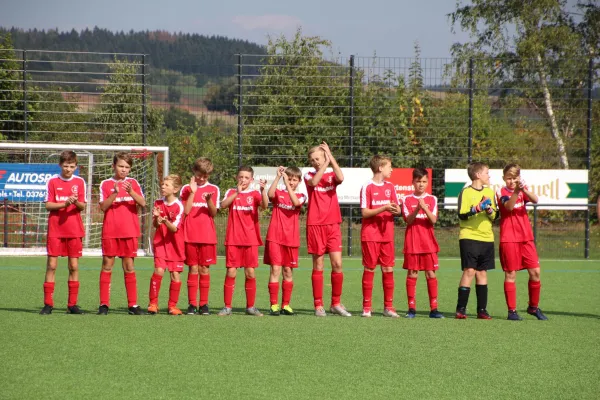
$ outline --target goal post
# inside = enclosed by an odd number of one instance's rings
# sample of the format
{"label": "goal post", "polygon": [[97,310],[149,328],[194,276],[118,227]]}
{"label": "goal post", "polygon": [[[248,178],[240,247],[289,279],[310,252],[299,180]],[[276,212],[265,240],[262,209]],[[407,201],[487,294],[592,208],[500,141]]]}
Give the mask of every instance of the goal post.
{"label": "goal post", "polygon": [[169,175],[169,148],[156,146],[122,145],[45,144],[40,143],[0,143],[0,255],[46,255],[46,241],[48,212],[45,208],[46,182],[52,175],[59,174],[58,157],[63,150],[72,150],[78,155],[78,168],[76,173],[86,181],[87,206],[82,216],[85,231],[84,244],[84,255],[101,255],[101,235],[103,214],[99,208],[99,186],[100,182],[113,176],[112,165],[114,154],[123,151],[131,154],[134,162],[129,176],[138,181],[150,206],[140,209],[139,215],[142,235],[139,241],[138,255],[151,254],[151,202],[159,196],[159,183],[161,176]]}

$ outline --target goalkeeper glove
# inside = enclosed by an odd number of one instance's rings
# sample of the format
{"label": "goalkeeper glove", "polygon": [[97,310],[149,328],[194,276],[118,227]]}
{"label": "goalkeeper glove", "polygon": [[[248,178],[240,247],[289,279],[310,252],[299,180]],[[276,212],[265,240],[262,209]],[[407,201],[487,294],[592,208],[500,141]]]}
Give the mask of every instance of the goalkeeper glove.
{"label": "goalkeeper glove", "polygon": [[489,198],[484,197],[481,202],[477,205],[476,205],[471,208],[471,212],[474,214],[478,213],[485,210],[489,208],[491,208],[491,199]]}

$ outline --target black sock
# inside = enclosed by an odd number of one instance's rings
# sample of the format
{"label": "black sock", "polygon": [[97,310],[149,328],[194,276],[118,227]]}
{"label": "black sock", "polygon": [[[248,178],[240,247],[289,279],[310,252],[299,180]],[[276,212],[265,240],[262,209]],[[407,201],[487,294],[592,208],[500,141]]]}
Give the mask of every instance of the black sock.
{"label": "black sock", "polygon": [[488,292],[488,288],[487,284],[485,285],[476,285],[477,306],[477,310],[479,311],[488,309],[487,308]]}
{"label": "black sock", "polygon": [[467,307],[470,291],[470,287],[466,287],[460,286],[458,289],[458,295],[457,310],[459,309],[463,309]]}

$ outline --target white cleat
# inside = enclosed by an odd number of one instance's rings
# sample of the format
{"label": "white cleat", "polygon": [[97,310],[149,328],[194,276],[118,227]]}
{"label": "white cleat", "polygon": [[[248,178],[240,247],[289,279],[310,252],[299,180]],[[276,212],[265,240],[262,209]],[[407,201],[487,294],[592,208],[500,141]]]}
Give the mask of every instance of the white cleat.
{"label": "white cleat", "polygon": [[338,304],[340,305],[332,306],[330,309],[330,310],[332,314],[336,314],[345,317],[351,317],[351,315],[342,304]]}

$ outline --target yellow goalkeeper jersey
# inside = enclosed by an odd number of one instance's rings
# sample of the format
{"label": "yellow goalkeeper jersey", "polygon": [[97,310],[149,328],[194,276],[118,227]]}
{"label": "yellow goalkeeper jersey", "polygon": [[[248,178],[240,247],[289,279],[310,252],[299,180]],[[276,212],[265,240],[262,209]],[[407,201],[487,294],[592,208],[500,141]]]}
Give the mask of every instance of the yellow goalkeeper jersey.
{"label": "yellow goalkeeper jersey", "polygon": [[[491,188],[485,187],[481,189],[475,189],[470,185],[461,191],[458,198],[458,207],[460,230],[459,239],[468,239],[486,242],[494,242],[494,235],[492,229],[492,223],[496,217],[497,209],[494,192]],[[472,207],[477,205],[486,197],[492,200],[492,205],[493,213],[489,214],[485,211],[472,213]]]}

